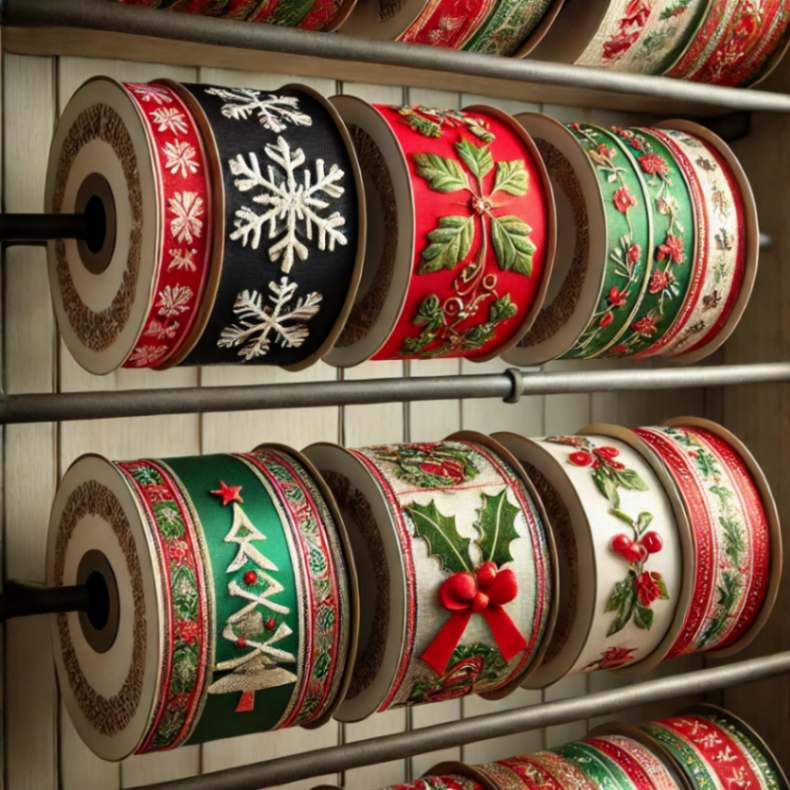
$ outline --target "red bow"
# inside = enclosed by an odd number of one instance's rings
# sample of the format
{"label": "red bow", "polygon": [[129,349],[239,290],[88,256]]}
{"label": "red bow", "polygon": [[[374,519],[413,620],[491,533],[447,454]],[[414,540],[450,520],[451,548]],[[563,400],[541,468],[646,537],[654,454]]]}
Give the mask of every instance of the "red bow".
{"label": "red bow", "polygon": [[477,613],[483,616],[504,660],[509,661],[519,652],[526,648],[526,641],[502,606],[516,598],[518,592],[517,577],[511,569],[498,570],[494,562],[484,562],[474,574],[467,572],[456,572],[443,582],[439,590],[439,599],[443,607],[452,613],[420,657],[426,663],[438,674],[442,675],[473,614]]}

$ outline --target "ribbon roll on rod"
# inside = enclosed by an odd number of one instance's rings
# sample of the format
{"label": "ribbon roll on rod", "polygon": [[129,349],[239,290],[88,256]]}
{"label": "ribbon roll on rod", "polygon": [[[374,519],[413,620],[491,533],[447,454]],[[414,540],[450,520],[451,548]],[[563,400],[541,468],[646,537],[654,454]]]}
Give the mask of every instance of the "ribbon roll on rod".
{"label": "ribbon roll on rod", "polygon": [[107,596],[89,580],[86,584],[58,587],[45,587],[35,584],[29,584],[13,581],[7,583],[0,598],[0,622],[4,622],[11,618],[43,614],[77,611],[86,612],[95,617],[101,617],[100,610],[107,605],[102,601]]}

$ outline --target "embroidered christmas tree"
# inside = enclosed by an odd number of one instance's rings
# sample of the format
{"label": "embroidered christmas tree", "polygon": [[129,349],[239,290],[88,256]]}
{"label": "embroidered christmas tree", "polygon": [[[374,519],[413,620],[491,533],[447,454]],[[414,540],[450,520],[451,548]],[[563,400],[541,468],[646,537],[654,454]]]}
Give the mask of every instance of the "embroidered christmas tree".
{"label": "embroidered christmas tree", "polygon": [[223,541],[238,545],[235,555],[225,571],[228,576],[227,590],[229,595],[240,599],[240,608],[228,617],[223,626],[222,637],[237,648],[237,655],[216,664],[214,670],[228,672],[209,686],[208,691],[214,694],[241,693],[236,709],[236,713],[249,712],[254,709],[256,691],[295,683],[298,677],[281,664],[295,664],[297,657],[277,645],[292,634],[292,630],[282,618],[290,612],[289,608],[275,599],[285,589],[276,576],[280,569],[262,550],[261,545],[267,538],[251,520],[242,507],[241,486],[227,485],[223,480],[218,489],[209,492],[220,498],[223,507],[232,506],[232,524]]}

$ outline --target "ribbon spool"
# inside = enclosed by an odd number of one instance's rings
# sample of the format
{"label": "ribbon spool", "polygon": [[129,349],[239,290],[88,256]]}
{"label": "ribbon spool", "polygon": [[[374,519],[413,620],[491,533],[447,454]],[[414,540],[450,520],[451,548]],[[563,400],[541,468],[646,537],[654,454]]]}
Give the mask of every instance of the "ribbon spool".
{"label": "ribbon spool", "polygon": [[335,503],[309,462],[290,449],[263,446],[248,454],[115,462],[93,455],[83,456],[71,466],[61,482],[53,504],[48,542],[47,579],[54,586],[84,583],[106,590],[89,613],[58,614],[50,619],[56,666],[62,698],[80,736],[97,755],[108,760],[231,736],[298,725],[317,726],[328,719],[347,689],[355,654],[358,609],[353,564]]}
{"label": "ribbon spool", "polygon": [[309,87],[294,85],[275,91],[191,84],[174,86],[196,118],[211,153],[219,202],[215,224],[217,234],[216,275],[205,303],[199,336],[172,364],[204,364],[236,362],[280,365],[294,371],[320,359],[335,341],[353,304],[361,272],[365,238],[364,198],[361,177],[347,131],[331,104]]}
{"label": "ribbon spool", "polygon": [[686,363],[698,362],[711,354],[725,342],[736,328],[750,299],[756,277],[759,254],[759,226],[755,200],[746,174],[729,146],[716,135],[698,124],[674,120],[661,124],[663,138],[673,142],[690,164],[701,191],[704,229],[697,228],[698,247],[695,264],[702,272],[699,276],[702,282],[701,291],[688,316],[679,328],[676,338],[661,351],[661,356],[670,356]]}
{"label": "ribbon spool", "polygon": [[61,336],[77,362],[89,372],[104,374],[121,367],[154,367],[172,358],[191,335],[211,268],[211,185],[203,142],[190,112],[169,88],[133,83],[122,84],[100,76],[84,83],[69,101],[55,129],[49,155],[45,202],[48,213],[87,213],[96,232],[85,240],[61,239],[47,243],[50,290]]}
{"label": "ribbon spool", "polygon": [[664,2],[649,0],[590,0],[584,3],[571,5],[559,18],[535,53],[538,58],[627,72],[650,74],[662,74],[676,62],[699,27],[710,4],[710,0],[671,0]]}
{"label": "ribbon spool", "polygon": [[370,225],[364,279],[348,322],[334,349],[325,358],[332,364],[345,367],[369,359],[462,357],[476,361],[489,360],[516,342],[529,327],[543,299],[554,258],[555,214],[551,188],[540,157],[529,136],[506,114],[482,105],[457,111],[374,105],[343,95],[332,99],[351,130],[366,182],[367,211]]}
{"label": "ribbon spool", "polygon": [[379,0],[369,0],[360,4],[354,14],[344,26],[343,32],[375,40],[390,40],[507,56],[524,57],[535,48],[551,26],[564,4],[564,0],[508,0],[498,3],[491,0],[476,0],[472,4],[451,0],[411,0],[389,6]]}
{"label": "ribbon spool", "polygon": [[360,628],[360,647],[349,693],[335,715],[340,721],[355,721],[399,705],[441,701],[472,693],[497,698],[514,689],[541,657],[556,615],[554,554],[537,499],[505,450],[483,435],[463,433],[440,443],[404,444],[348,450],[329,444],[314,444],[305,451],[332,488],[349,528],[359,576],[361,597],[366,603]]}
{"label": "ribbon spool", "polygon": [[302,3],[292,0],[233,0],[219,3],[213,0],[117,0],[121,3],[215,17],[220,17],[253,23],[266,23],[312,30],[334,31],[347,19],[354,9],[357,0],[312,0],[308,3]]}
{"label": "ribbon spool", "polygon": [[690,653],[716,651],[717,656],[732,655],[748,645],[767,622],[776,600],[782,568],[782,541],[778,512],[765,476],[747,448],[730,432],[713,422],[696,418],[679,418],[657,427],[635,428],[633,433],[645,458],[657,471],[661,468],[680,498],[692,531],[691,557],[684,570],[684,587],[690,589],[689,606],[679,609],[670,633],[672,637],[655,657],[659,660]]}
{"label": "ribbon spool", "polygon": [[754,85],[769,75],[782,59],[790,43],[790,2],[786,0],[767,0],[761,3],[745,3],[738,0],[711,0],[707,5],[707,12],[694,36],[677,61],[666,70],[666,75],[702,82],[732,86]]}
{"label": "ribbon spool", "polygon": [[650,747],[672,761],[678,773],[693,787],[746,787],[778,789],[790,786],[785,772],[765,742],[753,728],[730,712],[709,704],[695,705],[675,716],[640,725],[641,737]]}
{"label": "ribbon spool", "polygon": [[[614,788],[618,790],[675,790],[680,786],[676,772],[672,770],[670,761],[646,748],[637,739],[622,735],[611,735],[597,734],[576,742],[571,742],[550,751],[580,771],[586,778],[586,782],[581,786],[597,788]],[[542,755],[536,755],[538,762]],[[547,766],[552,765],[552,761],[548,761]]]}
{"label": "ribbon spool", "polygon": [[636,313],[642,295],[647,291],[652,267],[651,254],[653,231],[646,184],[616,135],[599,127],[576,124],[564,125],[540,114],[521,114],[516,119],[534,138],[547,166],[558,206],[558,223],[569,231],[560,235],[556,269],[544,305],[531,328],[515,347],[503,354],[505,359],[519,366],[532,365],[558,358],[575,358],[599,356],[616,345]]}
{"label": "ribbon spool", "polygon": [[574,673],[633,666],[640,669],[664,639],[673,621],[682,582],[684,524],[677,524],[665,489],[646,461],[626,443],[608,436],[591,435],[563,436],[529,439],[510,433],[493,434],[517,458],[537,489],[546,508],[559,553],[559,617],[541,666],[526,679],[528,687],[543,687]]}
{"label": "ribbon spool", "polygon": [[[645,357],[664,356],[691,363],[700,361],[721,346],[735,329],[749,301],[755,279],[759,249],[759,232],[755,202],[746,176],[728,145],[702,127],[682,121],[668,121],[659,128],[604,129],[584,124],[561,125],[542,116],[526,114],[517,118],[535,137],[549,169],[557,197],[560,224],[577,230],[560,241],[559,260],[568,263],[552,282],[546,304],[528,334],[503,357],[517,366],[538,364],[554,358]],[[597,190],[589,177],[589,169],[594,170]]]}

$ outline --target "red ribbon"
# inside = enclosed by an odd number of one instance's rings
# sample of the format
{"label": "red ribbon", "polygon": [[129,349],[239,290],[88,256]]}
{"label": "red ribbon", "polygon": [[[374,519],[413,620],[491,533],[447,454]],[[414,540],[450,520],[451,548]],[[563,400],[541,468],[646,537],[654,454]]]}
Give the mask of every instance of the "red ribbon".
{"label": "red ribbon", "polygon": [[442,675],[473,614],[481,614],[486,622],[504,660],[509,661],[518,653],[526,648],[527,644],[503,606],[517,597],[518,589],[516,575],[511,569],[497,570],[495,563],[487,562],[479,567],[475,575],[469,572],[456,572],[442,583],[438,595],[442,606],[452,613],[420,657],[438,674]]}

